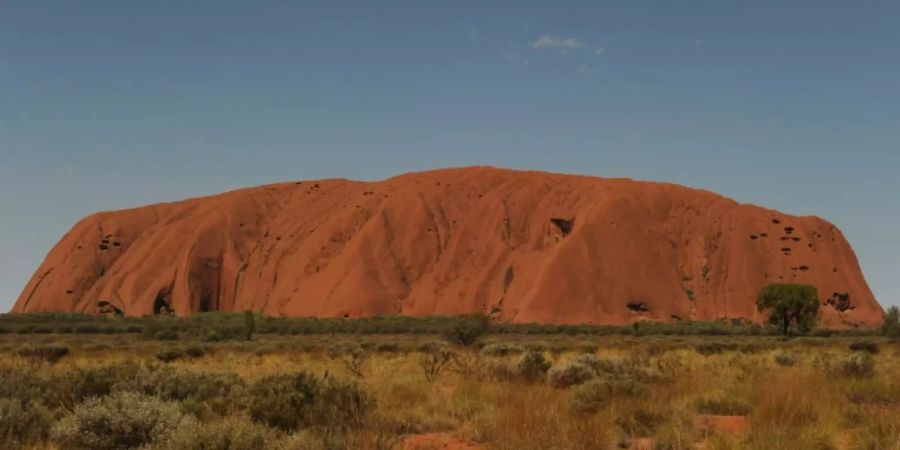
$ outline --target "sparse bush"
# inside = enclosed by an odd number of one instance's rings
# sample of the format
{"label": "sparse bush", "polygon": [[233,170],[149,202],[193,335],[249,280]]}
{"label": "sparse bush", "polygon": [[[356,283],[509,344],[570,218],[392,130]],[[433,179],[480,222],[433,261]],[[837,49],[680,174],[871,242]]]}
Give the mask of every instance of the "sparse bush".
{"label": "sparse bush", "polygon": [[186,417],[176,404],[130,392],[122,392],[107,397],[90,399],[84,403],[76,406],[74,413],[64,418],[52,428],[53,439],[65,449],[104,450],[134,449],[160,442],[164,442]]}
{"label": "sparse bush", "polygon": [[529,350],[520,357],[516,366],[517,371],[525,380],[532,381],[536,381],[544,378],[551,366],[551,365],[544,357],[543,353],[538,351]]}
{"label": "sparse bush", "polygon": [[49,345],[27,346],[20,348],[17,352],[19,356],[31,359],[37,361],[45,361],[53,365],[69,354],[70,350],[67,346],[55,344],[47,344]]}
{"label": "sparse bush", "polygon": [[869,352],[854,352],[845,359],[841,367],[843,374],[850,377],[863,378],[868,378],[874,376],[875,364],[874,359]]}
{"label": "sparse bush", "polygon": [[183,349],[179,348],[166,348],[159,350],[156,354],[156,358],[163,362],[172,362],[181,359],[185,358],[187,355]]}
{"label": "sparse bush", "polygon": [[484,346],[481,351],[483,355],[491,357],[503,357],[522,353],[523,349],[517,345],[502,343],[493,343]]}
{"label": "sparse bush", "polygon": [[726,351],[734,351],[739,347],[735,344],[731,343],[718,342],[714,341],[715,342],[708,342],[695,345],[694,348],[699,354],[706,356],[720,354]]}
{"label": "sparse bush", "polygon": [[457,320],[443,332],[444,337],[453,344],[465,347],[474,345],[480,337],[488,331],[490,324],[489,319],[484,316],[470,316],[468,317],[462,317]]}
{"label": "sparse bush", "polygon": [[665,422],[673,414],[664,405],[658,402],[651,403],[643,402],[635,405],[625,410],[616,422],[628,436],[652,436]]}
{"label": "sparse bush", "polygon": [[52,412],[39,401],[24,401],[17,399],[0,398],[0,441],[9,448],[15,448],[30,444],[36,446],[46,440],[54,420]]}
{"label": "sparse bush", "polygon": [[368,356],[364,350],[360,348],[355,350],[343,359],[344,366],[355,376],[359,378],[364,378],[365,374],[365,368]]}
{"label": "sparse bush", "polygon": [[596,412],[605,405],[613,397],[621,395],[632,396],[638,396],[643,395],[646,391],[646,387],[641,383],[636,380],[628,378],[602,378],[590,380],[573,388],[569,398],[572,406],[575,411],[585,413],[591,413]]}
{"label": "sparse bush", "polygon": [[291,374],[281,374],[264,377],[255,382],[249,392],[248,409],[252,418],[273,427],[288,431],[310,426],[317,426],[331,428],[345,428],[357,425],[372,405],[372,401],[364,390],[355,384],[345,383],[332,378],[318,378],[305,372]]}
{"label": "sparse bush", "polygon": [[424,352],[420,360],[420,364],[423,370],[426,380],[430,381],[434,381],[441,372],[445,369],[452,359],[454,355],[452,351],[443,348],[430,351]]}
{"label": "sparse bush", "polygon": [[162,329],[155,333],[154,338],[158,340],[163,340],[168,341],[179,340],[179,335],[175,330],[169,329]]}
{"label": "sparse bush", "polygon": [[511,381],[516,378],[519,373],[514,365],[505,360],[489,360],[487,363],[487,376],[492,380],[502,382],[506,382]]}
{"label": "sparse bush", "polygon": [[884,315],[882,329],[882,335],[892,337],[900,336],[900,308],[895,305],[887,309]]}
{"label": "sparse bush", "polygon": [[395,353],[400,352],[400,345],[396,343],[390,342],[386,342],[384,343],[380,343],[375,346],[375,351],[381,353]]}
{"label": "sparse bush", "polygon": [[581,413],[594,413],[600,410],[609,400],[610,396],[606,380],[594,379],[575,387],[570,394],[570,402],[574,410]]}
{"label": "sparse bush", "polygon": [[253,335],[256,331],[256,321],[255,314],[251,311],[245,311],[244,316],[244,334],[245,340],[249,341],[252,340]]}
{"label": "sparse bush", "polygon": [[599,376],[604,374],[617,376],[626,374],[631,371],[627,361],[619,357],[605,358],[601,358],[592,354],[581,354],[573,358],[572,362],[583,365],[591,369],[595,375]]}
{"label": "sparse bush", "polygon": [[790,353],[781,352],[774,355],[774,361],[780,366],[785,367],[789,367],[797,365],[797,360],[796,356]]}
{"label": "sparse bush", "polygon": [[890,383],[885,383],[878,379],[874,378],[867,378],[849,381],[847,384],[848,398],[851,402],[856,404],[879,405],[885,406],[895,404],[900,400],[900,385]]}
{"label": "sparse bush", "polygon": [[163,445],[158,446],[158,450],[256,450],[273,448],[278,439],[278,434],[275,430],[242,418],[233,416],[209,423],[199,423],[193,420],[183,421]]}
{"label": "sparse bush", "polygon": [[220,342],[226,340],[228,337],[223,331],[217,328],[206,328],[201,331],[199,338],[200,342]]}
{"label": "sparse bush", "polygon": [[550,385],[556,388],[566,388],[584,383],[595,376],[594,371],[589,367],[577,362],[571,362],[552,367],[548,372],[548,378]]}
{"label": "sparse bush", "polygon": [[696,408],[697,412],[703,414],[727,416],[741,416],[750,413],[750,407],[745,403],[732,398],[721,396],[702,398],[696,402]]}
{"label": "sparse bush", "polygon": [[207,348],[201,346],[195,345],[185,347],[184,351],[186,355],[191,358],[199,358],[205,356],[208,352]]}
{"label": "sparse bush", "polygon": [[185,370],[156,370],[136,382],[136,387],[141,393],[154,396],[166,401],[178,401],[183,410],[202,418],[212,416],[232,409],[237,397],[244,385],[243,379],[232,373],[220,373]]}
{"label": "sparse bush", "polygon": [[852,342],[849,346],[849,350],[856,352],[863,352],[868,353],[874,355],[880,353],[880,347],[878,343],[873,341],[865,340],[860,340]]}
{"label": "sparse bush", "polygon": [[132,362],[124,362],[115,364],[70,369],[56,374],[50,378],[49,383],[53,388],[56,401],[69,410],[73,410],[75,406],[89,398],[101,397],[109,395],[118,390],[128,390],[136,379],[142,378],[144,369],[139,365]]}
{"label": "sparse bush", "polygon": [[[353,447],[344,434],[332,433],[324,433],[314,430],[306,429],[294,433],[284,438],[273,448],[277,450],[319,450],[348,449]],[[390,446],[382,446],[374,448],[390,448]]]}
{"label": "sparse bush", "polygon": [[351,355],[358,350],[362,349],[361,345],[356,343],[339,342],[329,346],[327,349],[327,353],[330,358],[334,359],[338,358],[342,358],[348,355]]}

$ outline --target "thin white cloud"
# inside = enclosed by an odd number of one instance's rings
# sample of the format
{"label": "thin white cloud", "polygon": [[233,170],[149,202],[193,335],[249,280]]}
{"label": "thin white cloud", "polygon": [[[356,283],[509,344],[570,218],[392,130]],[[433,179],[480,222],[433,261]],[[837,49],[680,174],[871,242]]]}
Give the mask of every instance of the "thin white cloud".
{"label": "thin white cloud", "polygon": [[569,37],[558,37],[547,35],[546,34],[541,36],[531,44],[533,49],[550,49],[564,51],[577,49],[585,47],[585,43],[577,38]]}
{"label": "thin white cloud", "polygon": [[596,48],[593,52],[594,55],[597,56],[601,56],[604,52],[605,54],[605,48],[601,48]]}
{"label": "thin white cloud", "polygon": [[54,171],[55,171],[57,175],[70,176],[74,175],[75,173],[75,169],[71,164],[67,164],[62,166],[56,167]]}
{"label": "thin white cloud", "polygon": [[581,64],[577,69],[577,73],[580,75],[587,76],[593,76],[597,74],[597,71],[593,68],[590,67],[585,64]]}

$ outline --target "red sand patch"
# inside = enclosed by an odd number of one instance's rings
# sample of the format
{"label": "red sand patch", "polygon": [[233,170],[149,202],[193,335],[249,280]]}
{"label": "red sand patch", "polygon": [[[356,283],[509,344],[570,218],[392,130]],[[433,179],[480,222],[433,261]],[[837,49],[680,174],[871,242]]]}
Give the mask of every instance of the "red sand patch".
{"label": "red sand patch", "polygon": [[442,433],[432,433],[411,436],[404,440],[402,450],[481,450],[480,446],[473,442],[460,439],[448,434]]}
{"label": "red sand patch", "polygon": [[629,443],[628,450],[654,450],[654,446],[655,444],[653,438],[635,438]]}
{"label": "red sand patch", "polygon": [[745,416],[726,416],[704,415],[700,415],[695,418],[695,426],[702,431],[707,433],[729,435],[744,435],[748,430],[749,426]]}

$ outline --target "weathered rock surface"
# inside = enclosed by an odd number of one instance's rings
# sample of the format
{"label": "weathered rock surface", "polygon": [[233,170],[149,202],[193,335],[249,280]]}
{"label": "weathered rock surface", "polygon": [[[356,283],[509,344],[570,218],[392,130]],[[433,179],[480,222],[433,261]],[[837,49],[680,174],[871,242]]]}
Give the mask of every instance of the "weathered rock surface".
{"label": "weathered rock surface", "polygon": [[880,323],[882,311],[867,285],[851,247],[835,226],[817,217],[796,217],[735,201],[704,191],[669,184],[476,167],[407,174],[376,183],[335,179],[274,184],[195,199],[91,215],[78,223],[53,249],[23,291],[12,312],[63,311],[89,312],[120,311],[133,316],[173,310],[178,314],[217,310],[254,310],[270,315],[348,317],[396,314],[415,315],[481,313],[516,322],[621,324],[639,320],[703,320],[725,318],[764,319],[755,309],[755,295],[762,285],[778,281],[815,284],[823,301],[822,318],[830,327]]}

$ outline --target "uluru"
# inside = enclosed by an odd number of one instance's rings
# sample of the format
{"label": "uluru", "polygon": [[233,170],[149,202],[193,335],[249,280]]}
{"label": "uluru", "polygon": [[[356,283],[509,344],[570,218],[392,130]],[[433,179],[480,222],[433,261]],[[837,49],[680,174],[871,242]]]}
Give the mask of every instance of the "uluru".
{"label": "uluru", "polygon": [[801,283],[816,286],[821,301],[820,320],[825,326],[842,327],[880,324],[883,311],[869,289],[851,246],[836,226],[818,217],[799,217],[735,201],[713,193],[672,184],[481,167],[469,167],[407,174],[376,182],[330,179],[297,181],[237,190],[213,196],[94,214],[80,221],[55,245],[22,292],[11,312],[121,313],[134,316],[169,313],[184,315],[205,311],[254,311],[273,316],[360,317],[379,315],[429,315],[486,314],[499,321],[574,324],[624,324],[642,320],[661,321],[739,319],[764,322],[754,303],[760,287],[770,283]]}

